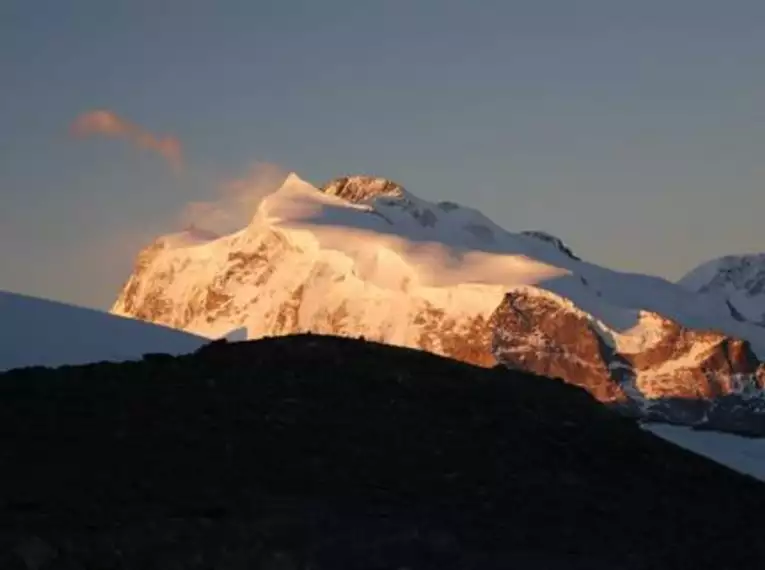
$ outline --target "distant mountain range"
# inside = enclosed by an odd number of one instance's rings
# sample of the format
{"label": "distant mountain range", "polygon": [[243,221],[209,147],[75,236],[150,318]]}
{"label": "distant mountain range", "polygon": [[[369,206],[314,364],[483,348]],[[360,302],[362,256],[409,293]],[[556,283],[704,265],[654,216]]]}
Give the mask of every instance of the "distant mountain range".
{"label": "distant mountain range", "polygon": [[426,350],[483,366],[498,364],[551,376],[585,387],[601,401],[646,418],[748,433],[765,434],[765,416],[762,395],[765,384],[765,334],[760,313],[741,300],[756,298],[758,280],[728,268],[749,263],[746,257],[698,270],[676,285],[658,277],[614,271],[582,260],[556,236],[540,231],[509,232],[476,210],[450,202],[428,203],[388,179],[359,176],[343,177],[317,188],[291,173],[278,190],[263,200],[248,226],[230,235],[216,236],[196,228],[160,238],[138,256],[136,266],[111,311],[213,338],[246,328],[249,339],[307,331],[357,337]]}

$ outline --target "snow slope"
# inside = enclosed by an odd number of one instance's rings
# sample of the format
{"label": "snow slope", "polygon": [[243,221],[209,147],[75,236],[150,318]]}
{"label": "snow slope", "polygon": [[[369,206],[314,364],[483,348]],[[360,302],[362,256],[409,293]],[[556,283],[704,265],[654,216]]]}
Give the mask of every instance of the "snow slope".
{"label": "snow slope", "polygon": [[705,431],[697,431],[688,427],[663,424],[645,424],[644,428],[658,436],[698,454],[706,457],[735,470],[765,481],[765,439],[760,438],[756,439],[743,437],[730,434]]}
{"label": "snow slope", "polygon": [[0,372],[19,367],[36,366],[57,366],[67,364],[80,364],[101,361],[119,361],[140,358],[144,353],[161,352],[176,354],[192,352],[205,343],[207,339],[159,326],[92,310],[18,294],[0,291]]}
{"label": "snow slope", "polygon": [[[250,338],[301,330],[321,332],[344,332],[415,347],[428,327],[412,325],[429,308],[447,312],[458,324],[472,318],[488,319],[505,294],[507,283],[534,284],[569,272],[560,265],[567,256],[549,244],[533,237],[509,234],[476,211],[447,204],[432,205],[407,194],[402,197],[381,196],[357,203],[321,191],[291,174],[280,189],[263,200],[250,225],[237,233],[199,245],[176,247],[163,238],[140,255],[136,270],[113,309],[113,313],[129,315],[212,337],[245,325]],[[438,350],[441,339],[433,337],[431,348]],[[172,244],[185,241],[175,236]]]}
{"label": "snow slope", "polygon": [[[266,316],[271,308],[284,303],[300,285],[310,281],[312,294],[301,302],[298,324],[307,325],[318,308],[352,299],[351,304],[365,303],[364,315],[375,326],[398,327],[374,312],[389,314],[392,301],[404,320],[413,298],[461,313],[491,313],[511,287],[533,285],[570,300],[581,310],[587,312],[610,339],[630,351],[657,341],[654,313],[691,328],[716,330],[751,341],[759,355],[765,355],[765,336],[759,328],[733,320],[724,302],[699,303],[697,296],[659,277],[617,272],[573,258],[553,242],[528,233],[509,233],[476,210],[449,203],[433,204],[420,199],[401,189],[380,194],[352,195],[356,201],[318,190],[292,173],[278,191],[264,199],[249,226],[234,234],[209,241],[162,238],[142,254],[145,261],[131,278],[112,310],[117,314],[129,314],[209,336],[219,336],[236,327],[247,326],[251,338],[271,333],[275,322]],[[210,285],[221,284],[228,275],[225,291],[226,316],[195,306]],[[230,283],[231,271],[241,274],[245,269],[236,261],[246,259],[250,271],[257,260],[268,258],[270,269],[262,268],[259,278]],[[159,310],[148,310],[158,296],[173,306]],[[406,342],[399,330],[397,342]]]}
{"label": "snow slope", "polygon": [[765,254],[751,254],[747,255],[731,255],[711,260],[698,266],[681,279],[678,284],[691,291],[701,294],[707,303],[727,304],[729,311],[734,318],[765,326]]}

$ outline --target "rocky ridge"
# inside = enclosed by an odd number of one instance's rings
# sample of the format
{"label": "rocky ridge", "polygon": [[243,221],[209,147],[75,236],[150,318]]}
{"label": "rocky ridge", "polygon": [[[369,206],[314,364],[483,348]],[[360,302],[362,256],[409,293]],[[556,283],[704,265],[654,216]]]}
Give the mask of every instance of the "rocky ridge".
{"label": "rocky ridge", "polygon": [[304,335],[235,343],[215,342],[185,357],[151,354],[136,362],[45,369],[32,368],[0,374],[0,452],[4,461],[0,490],[0,566],[5,570],[111,568],[221,568],[390,570],[406,568],[432,570],[543,568],[550,570],[645,570],[659,568],[729,569],[756,568],[765,555],[759,522],[765,503],[765,485],[659,439],[595,401],[587,392],[562,382],[499,368],[479,368],[422,352],[340,338]]}
{"label": "rocky ridge", "polygon": [[731,338],[714,331],[689,329],[659,315],[648,313],[641,315],[642,320],[650,322],[656,333],[652,343],[636,351],[633,347],[621,347],[605,334],[601,325],[565,300],[550,293],[529,289],[509,292],[491,319],[490,327],[493,331],[493,354],[500,363],[513,369],[530,371],[540,375],[558,377],[586,389],[599,400],[648,420],[676,423],[753,435],[765,435],[765,366],[757,357],[747,341]]}

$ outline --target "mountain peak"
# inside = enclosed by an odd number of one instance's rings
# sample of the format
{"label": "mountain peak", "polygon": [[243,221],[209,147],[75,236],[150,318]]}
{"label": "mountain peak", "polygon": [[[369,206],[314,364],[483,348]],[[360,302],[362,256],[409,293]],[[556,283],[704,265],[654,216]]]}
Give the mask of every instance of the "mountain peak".
{"label": "mountain peak", "polygon": [[724,299],[734,318],[765,326],[765,253],[753,253],[752,254],[728,255],[705,262],[695,268],[678,281],[679,285],[693,292]]}
{"label": "mountain peak", "polygon": [[[216,338],[245,327],[249,338],[306,332],[353,336],[430,351],[484,366],[502,362],[585,385],[606,400],[630,397],[644,408],[660,398],[696,395],[710,403],[716,395],[736,395],[740,386],[760,390],[765,386],[765,337],[763,330],[733,317],[724,302],[713,299],[700,303],[699,296],[658,278],[618,272],[577,260],[561,240],[545,232],[510,233],[476,209],[420,199],[389,179],[366,176],[344,176],[318,188],[291,173],[279,190],[264,197],[247,229],[202,247],[151,250],[142,254],[111,311]],[[747,316],[742,299],[730,299],[740,313]]]}
{"label": "mountain peak", "polygon": [[297,183],[302,184],[306,183],[296,172],[292,171],[285,178],[282,186],[285,186]]}
{"label": "mountain peak", "polygon": [[706,292],[731,282],[741,286],[754,275],[765,271],[765,253],[749,253],[751,254],[727,255],[707,261],[696,267],[679,280],[678,284],[697,292]]}
{"label": "mountain peak", "polygon": [[388,197],[401,198],[406,195],[406,190],[399,184],[386,178],[360,175],[335,178],[321,187],[321,191],[328,195],[339,197],[353,203],[364,203],[379,197]]}

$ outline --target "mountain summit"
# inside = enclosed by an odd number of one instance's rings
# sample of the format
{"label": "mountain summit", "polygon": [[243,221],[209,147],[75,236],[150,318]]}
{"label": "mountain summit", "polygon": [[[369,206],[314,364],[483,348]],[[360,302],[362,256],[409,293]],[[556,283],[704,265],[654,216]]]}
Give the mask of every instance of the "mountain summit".
{"label": "mountain summit", "polygon": [[[758,394],[765,381],[761,359],[765,353],[765,334],[760,327],[734,319],[724,301],[701,297],[661,278],[617,272],[580,260],[560,239],[543,232],[510,233],[476,210],[449,202],[434,203],[421,199],[388,179],[359,176],[343,177],[317,188],[292,173],[278,190],[264,198],[248,226],[232,234],[209,240],[160,240],[139,255],[139,260],[112,311],[215,338],[245,327],[249,338],[307,332],[357,337],[421,349],[487,367],[499,363],[561,378],[585,387],[603,401],[625,407],[637,413],[696,424],[710,421],[710,403],[731,395]],[[735,415],[746,411],[746,428],[736,420],[736,429],[753,429],[751,410],[736,400]]]}
{"label": "mountain summit", "polygon": [[402,198],[406,195],[406,191],[398,184],[385,178],[366,176],[347,176],[334,179],[321,187],[321,191],[326,194],[336,196],[353,203],[362,203],[383,196],[398,198]]}
{"label": "mountain summit", "polygon": [[711,260],[695,268],[679,281],[680,285],[692,291],[708,296],[718,302],[724,302],[728,307],[733,318],[765,326],[765,254],[730,255]]}

